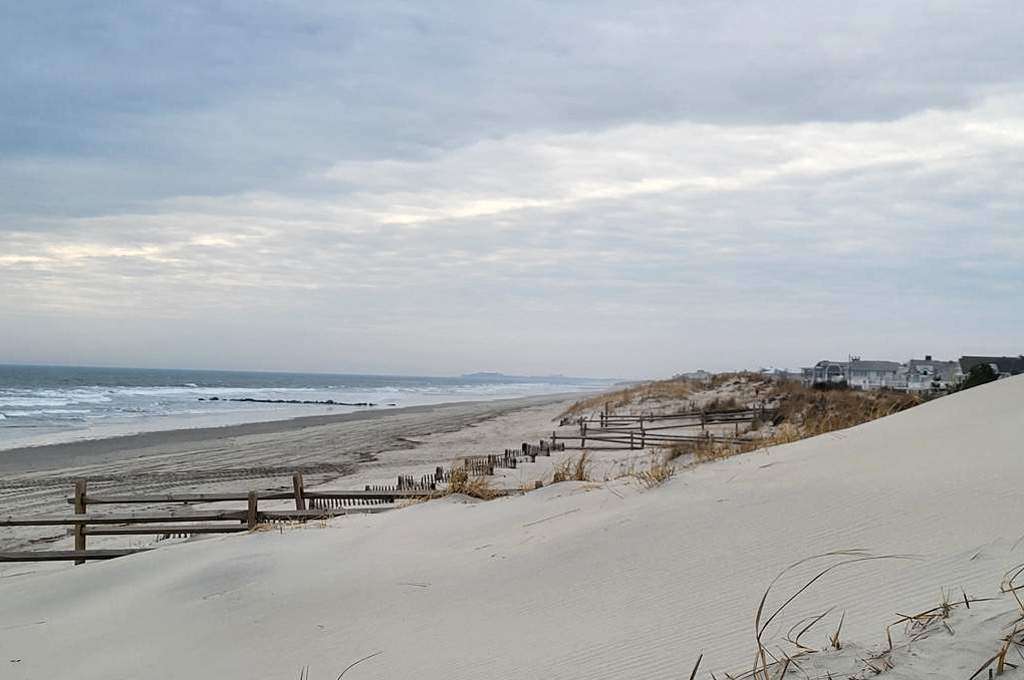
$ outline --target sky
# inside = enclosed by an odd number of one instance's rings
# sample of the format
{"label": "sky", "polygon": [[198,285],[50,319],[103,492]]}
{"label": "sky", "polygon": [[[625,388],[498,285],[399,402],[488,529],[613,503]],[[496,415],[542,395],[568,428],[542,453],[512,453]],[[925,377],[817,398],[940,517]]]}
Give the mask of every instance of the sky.
{"label": "sky", "polygon": [[1017,0],[846,1],[416,2],[19,2],[0,3],[0,362],[453,375],[476,370],[651,378],[686,370],[809,365],[818,360],[1024,353],[1024,4]]}

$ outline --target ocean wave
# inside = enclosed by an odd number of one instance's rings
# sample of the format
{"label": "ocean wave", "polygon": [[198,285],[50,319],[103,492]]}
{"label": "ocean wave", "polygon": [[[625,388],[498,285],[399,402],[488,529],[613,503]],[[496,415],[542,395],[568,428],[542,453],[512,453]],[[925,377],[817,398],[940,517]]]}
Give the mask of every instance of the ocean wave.
{"label": "ocean wave", "polygon": [[42,389],[40,390],[0,390],[0,407],[56,407],[77,404],[96,404],[109,403],[112,398],[105,393],[92,390],[71,389],[67,390],[51,389]]}
{"label": "ocean wave", "polygon": [[128,387],[112,387],[110,393],[119,396],[146,397],[165,397],[186,396],[203,397],[218,396],[222,397],[231,396],[245,396],[257,393],[305,393],[316,391],[316,388],[274,387],[212,387],[162,386]]}
{"label": "ocean wave", "polygon": [[65,399],[57,399],[37,397],[0,397],[0,407],[57,407],[70,405],[77,402]]}

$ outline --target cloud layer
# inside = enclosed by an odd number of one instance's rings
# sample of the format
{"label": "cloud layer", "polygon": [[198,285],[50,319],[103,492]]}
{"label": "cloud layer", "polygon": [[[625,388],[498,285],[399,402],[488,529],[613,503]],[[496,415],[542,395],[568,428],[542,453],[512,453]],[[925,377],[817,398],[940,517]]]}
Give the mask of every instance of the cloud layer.
{"label": "cloud layer", "polygon": [[1,25],[12,50],[2,65],[0,116],[0,360],[433,373],[493,368],[629,376],[774,363],[794,365],[848,352],[897,358],[923,354],[1024,350],[1024,323],[1011,311],[1024,294],[1024,63],[1016,46],[1024,20],[1019,4],[807,4],[721,3],[641,3],[629,11],[599,3],[429,7],[408,3],[352,5],[327,13],[265,5],[133,5],[129,11],[22,7]]}

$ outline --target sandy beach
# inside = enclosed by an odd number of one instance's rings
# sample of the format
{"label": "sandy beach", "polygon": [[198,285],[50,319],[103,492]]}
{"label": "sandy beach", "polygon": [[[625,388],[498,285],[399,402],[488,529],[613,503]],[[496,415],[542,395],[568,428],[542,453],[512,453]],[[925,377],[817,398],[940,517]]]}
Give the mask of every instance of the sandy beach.
{"label": "sandy beach", "polygon": [[[888,678],[967,678],[994,650],[1019,608],[999,587],[1006,571],[1021,561],[1020,496],[1023,378],[1014,378],[956,394],[869,423],[792,443],[682,469],[662,486],[647,489],[633,477],[553,484],[524,495],[485,502],[452,496],[377,515],[353,515],[307,526],[195,541],[125,558],[47,573],[23,566],[0,579],[4,678],[59,677],[72,666],[78,678],[294,677],[308,666],[311,678],[334,677],[352,662],[365,658],[353,678],[609,678],[683,678],[701,653],[707,670],[739,672],[751,669],[754,612],[771,579],[794,563],[822,553],[770,587],[769,611],[824,566],[842,561],[765,630],[765,645],[781,655],[794,626],[827,612],[801,665],[813,677],[871,677],[870,663],[895,665]],[[488,404],[407,415],[402,428],[357,421],[318,426],[286,435],[308,441],[327,440],[320,427],[364,432],[362,477],[385,473],[395,462],[428,464],[442,453],[504,441],[528,428],[546,425],[561,403]],[[885,627],[903,614],[929,610],[951,599],[970,597],[974,606],[954,608],[941,627],[892,629],[893,649],[886,650]],[[371,453],[374,442],[398,436],[428,440],[422,447]],[[821,651],[842,616],[842,650]],[[212,472],[218,445],[206,440],[203,456]],[[179,454],[153,454],[141,460],[180,461]],[[263,434],[267,450],[280,445],[279,435]]]}
{"label": "sandy beach", "polygon": [[1024,230],[1021,226],[1024,158],[1024,2],[1017,0],[918,2],[303,2],[184,2],[2,3],[0,30],[0,680],[1024,680]]}
{"label": "sandy beach", "polygon": [[[138,493],[259,489],[286,486],[293,472],[302,471],[310,486],[329,484],[334,488],[360,488],[367,483],[393,480],[399,474],[425,473],[455,457],[498,452],[551,430],[553,420],[580,395],[553,395],[503,400],[456,403],[303,418],[214,428],[176,430],[20,449],[0,452],[0,514],[42,514],[64,511],[66,498],[75,479],[86,478],[93,490],[116,489]],[[67,541],[62,530],[0,528],[0,540],[11,550],[31,543]]]}

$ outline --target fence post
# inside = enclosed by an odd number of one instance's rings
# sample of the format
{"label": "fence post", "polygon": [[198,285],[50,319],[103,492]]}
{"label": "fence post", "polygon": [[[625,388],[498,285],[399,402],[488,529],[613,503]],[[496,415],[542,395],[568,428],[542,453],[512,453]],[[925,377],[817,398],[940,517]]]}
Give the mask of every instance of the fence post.
{"label": "fence post", "polygon": [[[580,443],[581,449],[585,447],[586,438],[587,432],[587,425],[585,421],[581,425],[581,445]],[[555,443],[554,436],[552,442],[553,448]]]}
{"label": "fence post", "polygon": [[630,434],[630,450],[634,450],[634,433],[631,429]]}
{"label": "fence post", "polygon": [[258,497],[256,491],[250,491],[248,495],[247,520],[247,529],[252,530],[257,526],[258,514]]}
{"label": "fence post", "polygon": [[293,486],[296,510],[301,511],[306,510],[306,503],[304,493],[304,489],[303,476],[301,472],[297,472],[293,474]]}
{"label": "fence post", "polygon": [[[87,501],[86,497],[87,489],[87,481],[78,479],[75,483],[74,506],[74,511],[76,515],[82,515],[86,514],[87,506]],[[74,549],[77,551],[86,551],[86,544],[85,523],[76,523],[74,526]],[[85,564],[85,559],[75,559],[75,565]]]}

